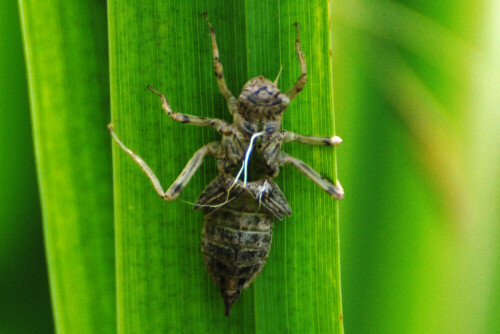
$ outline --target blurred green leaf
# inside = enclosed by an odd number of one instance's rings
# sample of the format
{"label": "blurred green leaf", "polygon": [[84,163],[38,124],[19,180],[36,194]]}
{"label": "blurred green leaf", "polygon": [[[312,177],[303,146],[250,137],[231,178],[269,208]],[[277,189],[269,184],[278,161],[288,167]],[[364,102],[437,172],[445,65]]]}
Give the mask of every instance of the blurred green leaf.
{"label": "blurred green leaf", "polygon": [[17,4],[12,1],[5,1],[0,12],[0,85],[0,133],[2,137],[0,141],[0,183],[1,187],[0,196],[0,299],[2,303],[0,310],[0,333],[52,333],[53,329],[46,266],[43,245],[41,216],[34,163],[29,112],[29,105],[23,53],[23,49]]}
{"label": "blurred green leaf", "polygon": [[498,331],[492,294],[498,290],[498,235],[500,163],[498,126],[500,118],[498,51],[494,51],[499,36],[492,23],[498,12],[498,6],[488,1],[443,2],[387,1],[338,1],[334,16],[337,27],[336,36],[343,36],[336,46],[341,51],[336,72],[341,73],[336,85],[339,104],[344,112],[339,114],[343,129],[352,135],[353,142],[344,144],[347,167],[340,166],[345,186],[356,197],[342,209],[344,226],[343,241],[351,246],[343,253],[346,320],[347,331],[365,333],[490,333]]}
{"label": "blurred green leaf", "polygon": [[116,331],[115,310],[114,255],[110,147],[106,126],[109,116],[109,102],[106,15],[105,3],[97,0],[68,2],[57,0],[40,1],[20,0],[21,17],[28,71],[36,156],[41,197],[50,281],[57,333],[112,333]]}
{"label": "blurred green leaf", "polygon": [[[329,5],[327,1],[298,2],[290,1],[248,2],[218,1],[179,2],[175,1],[131,3],[110,0],[109,5],[111,88],[113,122],[117,133],[124,143],[148,162],[166,188],[175,179],[196,149],[219,137],[210,129],[192,127],[173,122],[161,111],[159,99],[145,88],[149,84],[166,94],[174,110],[182,113],[230,119],[224,99],[218,90],[212,67],[208,28],[200,13],[207,11],[217,34],[221,59],[230,90],[237,96],[246,80],[259,74],[275,79],[281,64],[284,68],[279,87],[287,90],[299,75],[299,65],[294,49],[296,21],[300,22],[302,43],[309,70],[308,85],[285,113],[284,128],[306,135],[334,135],[330,48]],[[117,148],[114,152],[115,209],[117,248],[117,287],[119,330],[123,332],[156,332],[250,333],[303,332],[342,333],[338,240],[337,203],[296,171],[285,167],[278,180],[294,212],[291,218],[275,224],[273,248],[263,273],[234,305],[230,318],[224,318],[220,292],[209,279],[203,265],[200,244],[203,216],[181,200],[193,202],[206,184],[217,175],[214,160],[209,157],[177,201],[167,203],[158,198],[149,181],[136,164]],[[336,179],[334,149],[326,147],[304,147],[290,143],[285,150],[309,163],[325,176]]]}

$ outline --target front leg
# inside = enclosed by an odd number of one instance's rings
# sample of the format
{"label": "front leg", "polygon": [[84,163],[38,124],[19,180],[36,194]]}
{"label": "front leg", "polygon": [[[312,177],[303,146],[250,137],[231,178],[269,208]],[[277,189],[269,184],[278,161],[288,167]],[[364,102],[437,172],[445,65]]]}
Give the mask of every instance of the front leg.
{"label": "front leg", "polygon": [[173,120],[182,123],[186,123],[195,125],[200,126],[211,126],[220,133],[226,135],[232,134],[232,130],[231,125],[224,121],[216,118],[211,118],[201,117],[174,112],[173,112],[164,94],[157,91],[150,85],[147,86],[152,92],[160,97],[162,103],[162,107],[167,115]]}
{"label": "front leg", "polygon": [[176,199],[200,166],[203,161],[204,157],[208,154],[218,157],[222,157],[222,146],[217,142],[213,142],[206,145],[199,149],[193,156],[187,164],[184,169],[167,191],[164,191],[159,180],[151,169],[143,159],[123,144],[114,131],[112,124],[108,124],[108,128],[113,138],[123,151],[124,151],[140,166],[152,183],[158,195],[165,200],[170,201]]}
{"label": "front leg", "polygon": [[299,27],[299,23],[297,22],[295,23],[297,34],[297,38],[295,43],[295,47],[297,55],[299,59],[301,74],[294,85],[285,93],[291,101],[302,91],[305,86],[307,79],[307,68],[304,55],[301,49],[300,36]]}
{"label": "front leg", "polygon": [[204,11],[203,15],[210,29],[210,33],[212,42],[213,66],[219,89],[221,93],[226,99],[228,103],[231,114],[235,111],[235,104],[236,100],[232,94],[229,90],[225,81],[222,63],[220,62],[219,53],[216,37],[215,30],[212,26],[208,18],[208,14]]}
{"label": "front leg", "polygon": [[300,172],[309,178],[319,186],[325,191],[333,197],[339,200],[344,198],[344,193],[343,189],[338,181],[337,182],[338,185],[336,186],[327,180],[312,168],[299,159],[296,158],[285,153],[281,153],[280,160],[280,165],[284,165],[289,164],[296,168]]}
{"label": "front leg", "polygon": [[314,145],[338,146],[342,143],[342,139],[337,136],[329,137],[325,137],[305,136],[288,131],[284,130],[282,132],[283,138],[283,142],[289,142],[293,141],[298,142],[305,144]]}

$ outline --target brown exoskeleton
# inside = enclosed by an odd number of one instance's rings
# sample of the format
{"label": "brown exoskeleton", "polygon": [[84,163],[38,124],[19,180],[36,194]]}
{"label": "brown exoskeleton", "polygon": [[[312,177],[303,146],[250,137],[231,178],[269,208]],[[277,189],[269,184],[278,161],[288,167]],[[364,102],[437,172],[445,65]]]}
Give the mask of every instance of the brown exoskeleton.
{"label": "brown exoskeleton", "polygon": [[[226,99],[233,121],[232,125],[220,119],[199,117],[173,112],[165,96],[148,86],[151,91],[160,97],[162,106],[167,115],[175,121],[202,126],[211,126],[223,135],[221,141],[209,143],[197,151],[168,190],[164,191],[158,179],[147,164],[119,140],[110,123],[109,129],[115,141],[143,170],[151,181],[158,195],[168,201],[176,199],[199,167],[207,153],[216,158],[219,174],[204,190],[194,205],[194,209],[204,209],[205,217],[202,242],[202,250],[206,267],[211,277],[220,288],[225,304],[225,315],[229,315],[231,307],[242,291],[254,281],[261,271],[268,256],[272,238],[273,217],[280,219],[285,215],[290,216],[291,210],[284,195],[272,178],[277,176],[280,166],[290,164],[313,181],[334,198],[341,199],[345,196],[342,187],[331,183],[304,162],[281,151],[282,143],[294,141],[312,145],[340,145],[340,137],[322,137],[304,136],[280,129],[282,113],[305,86],[307,78],[307,68],[301,48],[298,23],[296,23],[297,35],[295,46],[300,65],[301,75],[293,86],[283,94],[277,87],[278,78],[273,82],[261,76],[252,79],[245,84],[239,97],[235,98],[226,86],[214,30],[205,14],[212,40],[213,64],[218,85],[222,94]],[[258,136],[262,140],[250,160],[250,153]],[[244,169],[244,181],[239,180]]]}

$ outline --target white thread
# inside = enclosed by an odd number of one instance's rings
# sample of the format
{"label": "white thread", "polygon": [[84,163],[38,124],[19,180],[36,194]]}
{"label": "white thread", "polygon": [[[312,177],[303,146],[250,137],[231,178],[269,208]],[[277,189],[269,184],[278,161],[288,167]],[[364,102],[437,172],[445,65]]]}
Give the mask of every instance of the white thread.
{"label": "white thread", "polygon": [[219,204],[214,205],[210,205],[198,204],[182,200],[180,200],[181,202],[192,205],[196,205],[200,207],[207,207],[216,208],[221,207],[228,203],[234,199],[236,198],[233,198],[229,200],[229,193],[228,191],[228,195],[225,201]]}
{"label": "white thread", "polygon": [[242,166],[235,178],[234,182],[233,183],[228,191],[238,182],[242,172],[244,172],[244,187],[246,187],[247,183],[247,177],[248,165],[251,152],[252,152],[254,143],[257,137],[264,135],[265,133],[264,131],[260,131],[262,132],[254,133],[251,138],[249,146],[248,146]]}
{"label": "white thread", "polygon": [[[228,190],[226,200],[222,203],[215,205],[204,205],[200,204],[197,206],[204,207],[210,207],[215,208],[223,206],[235,198],[229,200],[230,190],[236,185],[240,178],[242,173],[244,172],[244,183],[243,187],[247,188],[246,187],[247,183],[248,171],[248,165],[251,152],[252,152],[254,143],[257,138],[265,134],[265,130],[254,134],[253,134],[250,140],[250,143],[247,149],[243,163],[241,168],[236,176],[234,181]],[[259,207],[260,209],[260,204],[262,193],[267,189],[266,185],[268,185],[266,180],[264,185],[259,188]],[[183,202],[191,205],[195,205],[197,204],[181,200]]]}

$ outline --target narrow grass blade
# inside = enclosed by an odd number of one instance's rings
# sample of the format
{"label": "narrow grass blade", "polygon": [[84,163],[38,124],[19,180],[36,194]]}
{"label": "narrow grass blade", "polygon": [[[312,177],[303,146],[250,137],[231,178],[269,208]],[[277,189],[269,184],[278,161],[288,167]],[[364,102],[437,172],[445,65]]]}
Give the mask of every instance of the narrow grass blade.
{"label": "narrow grass blade", "polygon": [[56,329],[60,333],[113,333],[115,328],[114,255],[110,148],[106,127],[109,109],[109,100],[106,34],[106,9],[102,1],[70,1],[50,0],[44,1],[20,0],[20,9],[28,71],[36,156],[43,214],[45,239]]}

